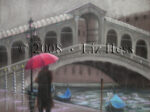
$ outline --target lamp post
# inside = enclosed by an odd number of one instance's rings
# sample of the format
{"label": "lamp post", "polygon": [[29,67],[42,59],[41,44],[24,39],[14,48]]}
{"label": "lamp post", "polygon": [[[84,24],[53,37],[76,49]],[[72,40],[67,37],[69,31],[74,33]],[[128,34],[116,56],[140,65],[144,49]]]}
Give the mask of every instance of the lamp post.
{"label": "lamp post", "polygon": [[[26,37],[28,41],[29,45],[29,57],[32,57],[33,55],[33,49],[32,51],[33,46],[34,42],[33,44],[33,39],[36,35],[36,30],[33,24],[33,21],[31,17],[30,20],[28,22],[29,28],[27,32],[27,37]],[[33,78],[32,73],[32,68],[31,70],[30,78],[31,84],[31,94],[33,91],[33,80],[32,82]]]}

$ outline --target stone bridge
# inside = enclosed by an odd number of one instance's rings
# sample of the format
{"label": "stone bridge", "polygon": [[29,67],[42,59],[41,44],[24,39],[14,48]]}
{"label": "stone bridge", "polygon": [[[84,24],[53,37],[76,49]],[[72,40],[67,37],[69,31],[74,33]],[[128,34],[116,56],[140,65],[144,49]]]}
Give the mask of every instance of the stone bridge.
{"label": "stone bridge", "polygon": [[[33,49],[37,52],[48,52],[53,53],[59,56],[60,60],[52,67],[57,68],[73,63],[77,63],[85,65],[94,66],[98,69],[100,69],[107,74],[111,74],[109,69],[107,70],[99,66],[101,65],[107,67],[111,65],[122,71],[133,71],[128,74],[139,74],[137,75],[132,75],[132,79],[136,76],[141,76],[137,79],[142,79],[147,82],[150,80],[150,75],[148,74],[150,70],[150,33],[143,30],[122,22],[112,18],[106,16],[106,12],[98,7],[90,3],[77,7],[62,14],[36,21],[32,24],[37,30],[37,34],[33,38]],[[22,82],[22,88],[24,88],[24,75],[21,75],[18,80],[15,74],[24,74],[23,67],[26,61],[29,57],[29,45],[27,37],[28,25],[23,25],[11,29],[5,30],[0,32],[0,62],[1,72],[0,76],[1,82],[6,86],[0,85],[6,88],[10,86],[7,85],[8,78],[14,81],[9,85],[15,88],[12,90],[16,91],[16,86],[17,82]],[[121,78],[117,80],[118,75],[115,77],[110,76],[117,81],[122,81]],[[126,75],[124,73],[121,77]],[[118,68],[119,66],[124,68]],[[117,74],[116,72],[112,74]],[[59,50],[56,48],[59,47]],[[127,78],[130,79],[131,77]]]}
{"label": "stone bridge", "polygon": [[[59,60],[56,64],[50,66],[54,69],[58,68],[67,64],[75,63],[76,62],[91,61],[95,61],[108,62],[121,66],[126,67],[126,68],[131,70],[137,72],[145,77],[150,80],[150,75],[148,74],[150,71],[150,62],[147,60],[133,54],[124,54],[124,53],[123,49],[122,52],[118,53],[116,52],[112,53],[112,51],[108,52],[107,53],[108,46],[104,45],[94,44],[96,45],[90,44],[76,44],[78,45],[71,46],[62,50],[62,52],[56,53],[54,54],[61,58]],[[92,51],[93,47],[95,47],[95,48],[94,52]],[[116,47],[112,48],[115,49],[115,48]],[[99,50],[96,49],[100,48],[99,49]]]}
{"label": "stone bridge", "polygon": [[[140,77],[140,80],[144,81],[144,86],[149,86],[150,75],[148,74],[150,71],[150,63],[146,60],[138,56],[131,54],[124,54],[123,51],[119,53],[117,53],[107,52],[107,46],[103,45],[83,44],[78,44],[76,45],[65,48],[60,52],[54,52],[53,54],[59,57],[59,61],[56,63],[50,66],[50,69],[55,70],[56,70],[61,67],[66,65],[75,63],[84,64],[94,67],[103,71],[104,72],[115,81],[120,85],[131,86],[129,82],[131,82],[129,78],[134,77],[135,82],[133,86],[135,86],[136,83],[138,87],[142,85],[138,85],[139,83],[139,78],[137,81],[136,77]],[[28,60],[24,60],[6,67],[4,67],[0,69],[1,77],[1,88],[6,88],[14,91],[15,92],[24,90],[25,86],[29,85],[30,81],[30,79],[29,72],[25,73],[24,67],[27,61]],[[92,50],[93,46],[96,48],[100,47],[99,51],[95,53]],[[112,65],[110,69],[107,65],[108,64],[112,64]],[[125,78],[127,78],[128,82],[129,83],[125,83]],[[114,71],[118,71],[120,73],[114,73]],[[124,82],[121,80],[120,79],[124,79]],[[125,69],[121,69],[122,66]],[[111,71],[113,73],[111,73],[107,71]],[[111,69],[116,69],[112,71]]]}

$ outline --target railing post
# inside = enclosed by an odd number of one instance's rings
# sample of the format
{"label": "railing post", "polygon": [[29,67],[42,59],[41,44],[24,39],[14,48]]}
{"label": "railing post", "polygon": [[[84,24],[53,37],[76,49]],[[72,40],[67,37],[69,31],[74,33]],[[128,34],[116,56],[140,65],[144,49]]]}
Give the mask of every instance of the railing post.
{"label": "railing post", "polygon": [[24,65],[22,65],[22,92],[24,95],[24,89],[25,91],[24,84]]}
{"label": "railing post", "polygon": [[14,66],[13,71],[13,92],[16,93],[16,71],[15,73],[16,68]]}
{"label": "railing post", "polygon": [[[25,104],[24,99],[25,99],[24,96],[25,91],[24,82],[24,64],[22,64],[21,68],[22,66],[22,96],[21,94],[22,98],[22,106],[24,107]],[[23,112],[24,112],[24,111],[23,110]]]}
{"label": "railing post", "polygon": [[6,67],[4,71],[5,73],[5,88],[7,91],[8,87],[8,82],[7,78],[8,80],[7,73],[7,69]]}
{"label": "railing post", "polygon": [[102,108],[103,104],[103,78],[99,79],[101,80],[101,85],[100,94],[101,92],[100,101],[100,112],[103,112]]}

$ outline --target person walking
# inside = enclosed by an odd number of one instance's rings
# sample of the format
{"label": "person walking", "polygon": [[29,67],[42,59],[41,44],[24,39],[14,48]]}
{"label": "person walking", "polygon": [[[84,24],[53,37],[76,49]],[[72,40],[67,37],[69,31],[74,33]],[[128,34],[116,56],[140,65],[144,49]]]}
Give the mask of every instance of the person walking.
{"label": "person walking", "polygon": [[41,71],[40,71],[36,80],[34,81],[38,83],[38,91],[37,100],[37,104],[39,112],[43,112],[45,108],[46,112],[51,112],[51,108],[53,107],[53,102],[51,92],[52,75],[52,71],[48,70],[48,66],[44,66],[46,67],[43,67]]}

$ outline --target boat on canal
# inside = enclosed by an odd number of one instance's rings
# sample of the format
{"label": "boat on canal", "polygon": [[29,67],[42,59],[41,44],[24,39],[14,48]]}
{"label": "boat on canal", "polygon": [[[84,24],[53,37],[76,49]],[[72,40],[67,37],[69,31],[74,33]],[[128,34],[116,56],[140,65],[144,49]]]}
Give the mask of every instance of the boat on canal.
{"label": "boat on canal", "polygon": [[55,99],[61,101],[65,102],[69,102],[71,99],[71,92],[69,88],[67,88],[64,94],[56,94],[55,98],[57,98]]}
{"label": "boat on canal", "polygon": [[125,107],[126,105],[122,99],[116,94],[107,102],[106,102],[105,106],[106,110],[106,112],[124,112]]}

